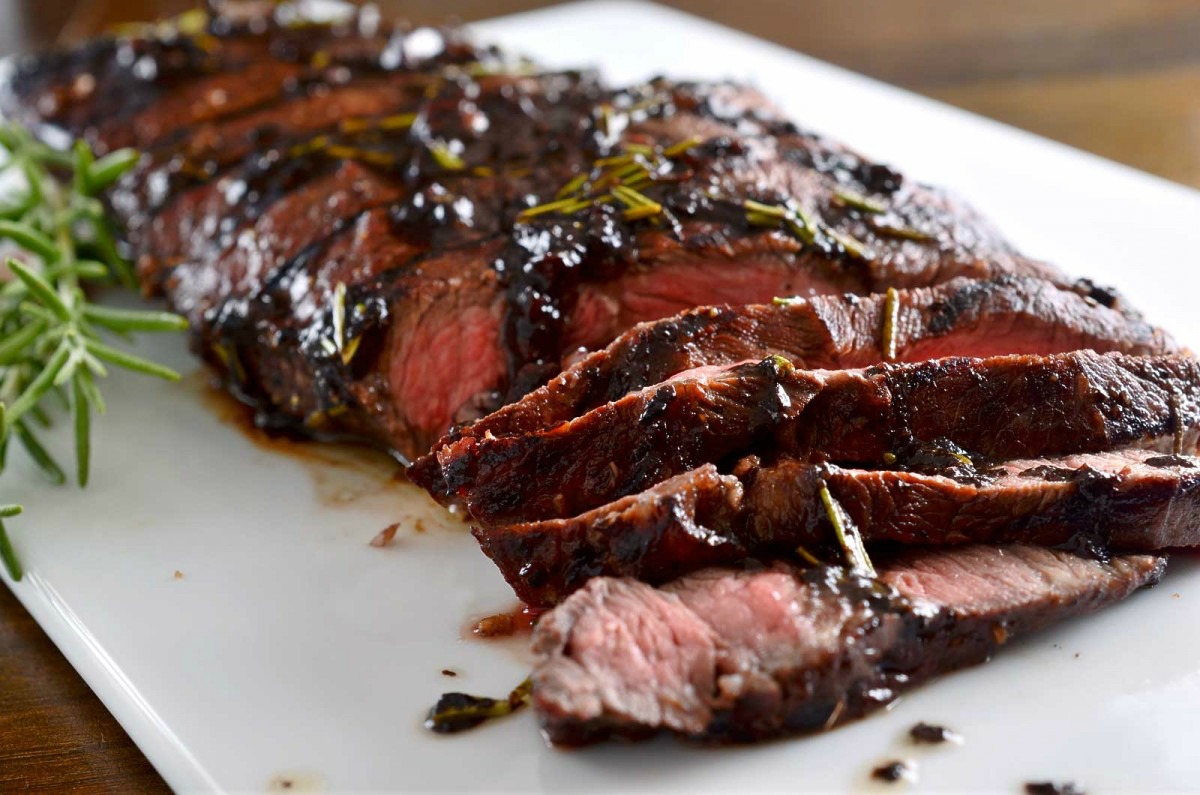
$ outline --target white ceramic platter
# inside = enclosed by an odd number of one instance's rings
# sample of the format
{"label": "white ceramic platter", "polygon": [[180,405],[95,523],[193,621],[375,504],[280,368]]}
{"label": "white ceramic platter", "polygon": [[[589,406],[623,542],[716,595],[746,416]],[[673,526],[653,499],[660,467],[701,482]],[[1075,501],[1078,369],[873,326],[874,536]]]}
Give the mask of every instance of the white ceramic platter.
{"label": "white ceramic platter", "polygon": [[[545,748],[529,713],[455,738],[433,736],[421,729],[422,714],[445,689],[502,695],[528,672],[521,649],[462,637],[467,620],[511,607],[512,595],[466,533],[414,490],[388,481],[386,468],[337,453],[284,454],[255,444],[205,398],[200,374],[178,338],[147,349],[192,374],[177,386],[116,377],[107,386],[111,413],[96,425],[94,483],[85,491],[47,486],[19,457],[5,478],[0,500],[21,499],[29,512],[11,527],[30,574],[12,588],[176,790],[261,790],[290,784],[292,789],[373,790],[661,791],[839,790],[864,788],[873,763],[911,753],[903,734],[918,719],[944,722],[966,735],[966,746],[919,753],[921,789],[1015,791],[1029,779],[1075,779],[1094,792],[1200,786],[1200,616],[1200,565],[1178,555],[1164,583],[1105,613],[1016,644],[987,666],[952,676],[904,698],[893,710],[827,735],[740,749],[698,749],[668,740],[566,753]],[[1024,250],[1121,288],[1154,318],[1194,345],[1200,336],[1191,309],[1200,290],[1200,194],[899,91],[677,12],[636,2],[596,2],[478,24],[479,35],[556,65],[596,64],[615,82],[655,75],[748,78],[774,97],[803,125],[832,134],[927,181],[951,186],[990,214]],[[391,549],[367,546],[377,531],[398,519],[402,525]]]}

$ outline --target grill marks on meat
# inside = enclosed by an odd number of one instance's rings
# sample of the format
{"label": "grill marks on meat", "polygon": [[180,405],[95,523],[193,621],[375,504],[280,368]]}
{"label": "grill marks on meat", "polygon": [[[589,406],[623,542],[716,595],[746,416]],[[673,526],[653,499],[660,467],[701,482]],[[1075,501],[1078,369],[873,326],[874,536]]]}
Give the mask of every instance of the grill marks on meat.
{"label": "grill marks on meat", "polygon": [[707,566],[735,563],[747,557],[788,557],[800,545],[834,560],[841,554],[831,546],[834,535],[818,492],[824,484],[869,543],[888,542],[926,546],[951,546],[974,543],[1023,543],[1108,554],[1110,550],[1148,551],[1200,545],[1200,459],[1129,449],[1116,451],[1004,462],[980,471],[920,471],[815,465],[791,459],[764,466],[746,460],[726,476],[710,463],[602,507],[571,518],[474,529],[478,542],[526,604],[553,605],[597,575],[624,576],[660,583]]}
{"label": "grill marks on meat", "polygon": [[[1050,268],[1023,258],[970,209],[834,142],[799,130],[753,90],[738,85],[656,81],[629,89],[605,90],[589,74],[529,74],[507,68],[498,54],[445,32],[428,53],[404,31],[360,15],[344,25],[292,27],[218,18],[198,37],[121,38],[14,65],[0,93],[0,107],[46,131],[85,135],[104,149],[135,142],[149,151],[143,165],[111,195],[148,290],[159,290],[193,321],[196,347],[223,373],[233,390],[258,408],[260,425],[366,439],[411,459],[457,420],[474,418],[543,384],[574,346],[601,347],[630,325],[705,303],[763,301],[782,294],[860,293],[1008,273],[1059,276]],[[629,221],[609,202],[566,216],[550,213],[517,222],[520,210],[555,199],[562,187],[600,159],[694,140],[639,189],[665,209],[654,218]],[[805,245],[790,233],[751,226],[743,204],[746,199],[801,206],[832,231]],[[412,315],[451,324],[443,329],[417,327],[416,338],[465,351],[466,379],[454,380],[454,369],[382,357],[430,355],[396,337],[412,331]],[[334,339],[334,288],[345,293],[356,355],[346,356],[347,339]],[[409,126],[344,125],[346,113],[376,120],[412,116]],[[885,212],[866,212],[844,201],[847,192],[870,196]],[[373,258],[350,268],[344,256],[365,247]],[[450,274],[450,265],[471,260],[463,274]],[[865,255],[839,241],[857,239]],[[379,240],[349,239],[368,232]]]}
{"label": "grill marks on meat", "polygon": [[947,439],[975,454],[994,460],[1102,451],[1126,445],[1167,452],[1194,452],[1200,439],[1200,363],[1186,356],[1135,357],[1084,351],[1046,356],[1015,355],[982,359],[954,358],[840,371],[797,370],[778,356],[754,363],[698,368],[595,409],[571,421],[520,436],[463,439],[437,451],[445,496],[462,503],[483,526],[573,516],[707,463],[720,463],[751,453],[790,455],[809,460],[882,466],[911,445]]}
{"label": "grill marks on meat", "polygon": [[884,564],[878,580],[859,579],[834,566],[800,570],[782,565],[756,570],[709,569],[657,588],[628,579],[596,578],[540,621],[535,631],[534,704],[546,735],[557,744],[578,745],[614,736],[644,737],[664,730],[706,741],[741,742],[829,728],[883,707],[903,692],[938,675],[985,661],[1007,640],[1113,603],[1160,578],[1165,561],[1155,556],[1119,556],[1106,563],[1067,552],[1022,546],[973,546],[953,550],[914,552]]}
{"label": "grill marks on meat", "polygon": [[[699,367],[729,365],[779,354],[801,369],[834,369],[864,367],[883,361],[883,331],[887,297],[878,294],[869,296],[822,296],[781,305],[715,306],[690,309],[676,316],[634,327],[606,347],[587,356],[526,397],[442,439],[440,447],[463,437],[508,436],[548,428],[632,392],[661,382],[681,372]],[[1047,354],[1083,349],[1141,354],[1169,353],[1178,349],[1169,336],[1133,315],[1096,303],[1083,288],[1064,288],[1041,279],[1005,276],[989,280],[956,279],[942,286],[898,291],[894,361],[911,362],[967,353],[977,356],[1029,353]],[[417,480],[436,478],[436,459],[428,457],[416,463],[413,470]]]}

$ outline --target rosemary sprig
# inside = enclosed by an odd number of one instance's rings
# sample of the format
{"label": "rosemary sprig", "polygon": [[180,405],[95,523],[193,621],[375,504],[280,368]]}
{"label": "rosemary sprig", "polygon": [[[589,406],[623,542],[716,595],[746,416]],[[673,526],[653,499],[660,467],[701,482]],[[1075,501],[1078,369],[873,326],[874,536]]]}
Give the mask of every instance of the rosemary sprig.
{"label": "rosemary sprig", "polygon": [[[179,379],[174,371],[107,342],[104,335],[127,340],[133,333],[182,330],[187,321],[171,313],[115,309],[92,304],[83,287],[114,282],[135,286],[133,268],[118,254],[99,194],[136,164],[139,155],[131,150],[121,150],[97,159],[89,147],[79,141],[70,153],[48,148],[20,125],[0,124],[0,177],[14,195],[0,209],[0,235],[17,251],[6,263],[11,276],[0,289],[0,473],[9,441],[15,437],[42,471],[54,483],[66,482],[66,473],[41,442],[34,427],[51,425],[51,397],[68,409],[73,417],[76,479],[80,486],[88,484],[91,456],[90,431],[93,412],[102,415],[106,408],[96,383],[113,366],[160,378]],[[22,569],[0,522],[0,556],[13,580],[21,579]],[[0,506],[0,520],[20,514],[20,506]]]}

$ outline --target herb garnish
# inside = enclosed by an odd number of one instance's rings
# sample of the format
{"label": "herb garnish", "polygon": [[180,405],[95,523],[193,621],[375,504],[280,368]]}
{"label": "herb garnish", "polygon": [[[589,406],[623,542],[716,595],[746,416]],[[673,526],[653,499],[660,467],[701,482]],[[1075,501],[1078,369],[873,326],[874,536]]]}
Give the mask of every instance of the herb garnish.
{"label": "herb garnish", "polygon": [[819,491],[821,499],[838,541],[846,557],[849,567],[852,571],[872,577],[876,577],[876,571],[865,549],[860,532],[843,508],[831,495],[826,484],[822,482]]}
{"label": "herb garnish", "polygon": [[464,160],[449,147],[449,145],[442,141],[429,142],[428,147],[430,153],[439,166],[448,171],[460,171],[466,169],[466,164]]}
{"label": "herb garnish", "polygon": [[871,218],[871,226],[877,233],[917,242],[929,242],[934,240],[934,236],[913,227],[876,218]]}
{"label": "herb garnish", "polygon": [[897,331],[899,304],[899,293],[893,286],[887,289],[884,310],[884,321],[882,339],[882,350],[885,361],[895,361],[897,353],[897,341],[896,337]]}
{"label": "herb garnish", "polygon": [[425,722],[425,728],[440,734],[457,733],[477,726],[486,721],[509,715],[529,703],[532,695],[532,680],[527,678],[512,691],[505,700],[473,696],[462,693],[447,693],[441,696],[437,703],[430,711]]}
{"label": "herb garnish", "polygon": [[881,202],[845,188],[834,190],[834,199],[841,204],[865,212],[875,214],[881,214],[887,212],[887,206]]}
{"label": "herb garnish", "polygon": [[775,205],[747,199],[743,201],[742,205],[746,212],[746,222],[751,226],[786,230],[803,243],[811,246],[820,235],[837,244],[849,255],[865,261],[873,260],[876,254],[860,241],[845,233],[839,231],[816,219],[801,205],[793,201]]}
{"label": "herb garnish", "polygon": [[[95,380],[107,376],[109,365],[169,380],[180,377],[171,369],[104,342],[102,331],[127,340],[136,332],[178,331],[186,328],[185,318],[165,312],[113,309],[91,303],[83,286],[118,282],[132,288],[136,282],[131,266],[118,254],[99,194],[135,165],[139,156],[133,150],[119,150],[97,160],[88,145],[78,141],[71,152],[57,151],[39,142],[23,126],[0,124],[0,173],[13,180],[14,199],[0,206],[0,236],[20,250],[19,259],[8,259],[7,266],[13,277],[0,288],[0,472],[9,442],[14,436],[51,482],[64,483],[67,475],[38,439],[33,427],[52,424],[47,400],[52,396],[73,415],[77,483],[85,487],[89,476],[91,413],[103,414],[106,408]],[[13,580],[19,580],[23,572],[0,522],[0,556]],[[20,506],[0,506],[0,519],[20,514]]]}
{"label": "herb garnish", "polygon": [[517,222],[526,222],[539,216],[553,213],[569,216],[595,205],[615,201],[626,207],[622,216],[627,222],[655,217],[663,213],[662,205],[640,192],[673,168],[674,160],[702,141],[694,136],[664,148],[634,143],[625,144],[621,153],[592,161],[592,169],[576,175],[557,192],[554,200],[524,209],[517,217]]}

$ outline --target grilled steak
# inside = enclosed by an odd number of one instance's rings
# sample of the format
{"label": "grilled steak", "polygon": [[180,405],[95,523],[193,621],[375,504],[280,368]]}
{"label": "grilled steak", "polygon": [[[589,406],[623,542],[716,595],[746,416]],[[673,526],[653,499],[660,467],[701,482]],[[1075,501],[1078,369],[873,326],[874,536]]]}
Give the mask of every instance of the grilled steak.
{"label": "grilled steak", "polygon": [[196,347],[269,427],[365,439],[411,459],[459,420],[475,418],[547,381],[575,347],[600,348],[631,325],[707,303],[765,301],[777,295],[874,292],[1012,272],[1060,278],[1053,269],[1022,257],[969,208],[835,143],[800,130],[752,90],[737,85],[654,82],[628,89],[606,90],[589,75],[536,73],[449,33],[399,30],[364,11],[347,24],[294,27],[269,20],[213,18],[197,31],[123,37],[12,64],[0,92],[0,108],[46,133],[84,135],[103,149],[133,143],[148,150],[142,167],[111,196],[146,284],[192,320]]}
{"label": "grilled steak", "polygon": [[800,570],[781,565],[759,570],[710,569],[657,588],[627,579],[597,578],[541,620],[535,631],[534,703],[547,738],[558,744],[577,745],[616,735],[639,737],[665,730],[696,739],[739,742],[830,728],[884,706],[903,692],[938,675],[983,662],[1009,639],[1103,607],[1160,578],[1165,560],[1154,556],[1115,557],[1107,564],[1065,552],[1021,546],[974,546],[954,550],[916,552],[887,563],[877,580],[858,578],[835,566]]}
{"label": "grilled steak", "polygon": [[932,546],[1011,542],[1085,550],[1103,555],[1113,550],[1154,551],[1200,545],[1200,459],[1133,449],[1008,462],[977,468],[935,448],[917,452],[889,469],[870,470],[785,460],[763,467],[752,460],[739,463],[734,474],[722,475],[712,463],[573,518],[474,529],[479,542],[524,603],[553,605],[597,575],[634,577],[649,582],[663,582],[707,566],[734,563],[747,557],[785,557],[801,546],[832,559],[834,533],[818,490],[824,485],[868,543],[883,541]]}
{"label": "grilled steak", "polygon": [[[1163,558],[1119,555],[1106,562],[1014,542],[1118,553],[1197,543],[1200,428],[1200,365],[1108,291],[1022,256],[968,206],[836,143],[798,128],[757,92],[733,83],[652,82],[613,90],[588,72],[544,72],[448,31],[406,30],[365,7],[340,24],[297,24],[286,5],[264,17],[230,8],[54,54],[0,63],[0,112],[31,126],[52,146],[80,136],[101,152],[133,144],[143,159],[106,197],[147,294],[160,294],[190,321],[194,346],[267,428],[369,441],[409,460],[443,439],[410,475],[443,502],[466,505],[482,545],[525,600],[558,607],[538,625],[535,700],[551,739],[567,743],[669,730],[691,737],[739,741],[832,726],[868,711],[932,676],[986,659],[1006,638],[1119,599],[1161,574]],[[873,547],[960,545],[950,551],[911,550],[888,561],[875,581],[832,567],[706,568],[791,554],[799,544],[830,556],[828,517],[818,494],[837,501]],[[668,583],[660,589],[603,573]]]}
{"label": "grilled steak", "polygon": [[[410,469],[410,478],[425,488],[445,494],[439,468],[440,450],[463,438],[512,436],[552,427],[632,392],[658,383],[687,370],[782,355],[798,367],[835,369],[861,367],[884,361],[883,330],[890,299],[881,294],[862,298],[851,295],[819,297],[772,305],[703,307],[631,329],[606,348],[589,355],[528,396],[448,435]],[[892,360],[910,362],[959,354],[982,356],[1018,353],[1049,354],[1084,349],[1142,354],[1170,353],[1178,349],[1169,336],[1134,316],[1097,303],[1084,289],[1065,289],[1045,281],[1007,276],[991,280],[955,280],[942,286],[900,291],[896,294]]]}
{"label": "grilled steak", "polygon": [[520,436],[461,440],[438,452],[446,496],[465,505],[471,516],[484,525],[573,516],[709,462],[716,463],[758,452],[786,454],[813,460],[881,466],[910,445],[947,438],[973,454],[996,460],[1101,451],[1124,445],[1171,452],[1194,452],[1200,437],[1200,362],[1185,356],[1138,357],[1082,351],[1048,356],[1011,356],[982,359],[955,358],[854,370],[798,370],[780,357],[725,367],[702,367],[599,407],[570,422]]}

